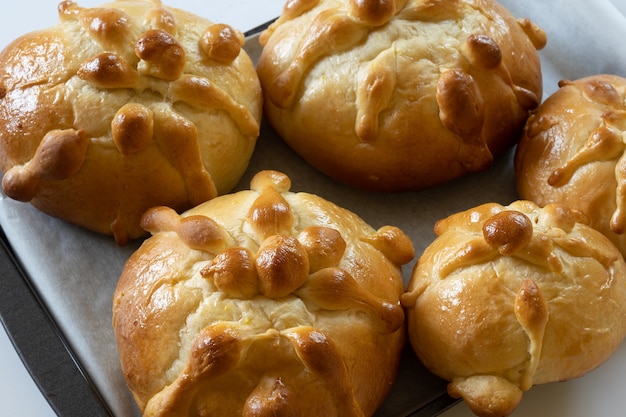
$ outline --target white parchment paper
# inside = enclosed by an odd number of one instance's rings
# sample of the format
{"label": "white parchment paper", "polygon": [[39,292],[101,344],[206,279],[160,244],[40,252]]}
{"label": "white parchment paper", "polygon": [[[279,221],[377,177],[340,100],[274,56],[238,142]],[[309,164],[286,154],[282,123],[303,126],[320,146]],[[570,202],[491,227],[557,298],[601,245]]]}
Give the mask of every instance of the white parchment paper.
{"label": "white parchment paper", "polygon": [[[29,205],[13,201],[0,194],[0,223],[35,286],[73,349],[116,415],[125,417],[138,414],[121,374],[111,324],[111,297],[126,260],[139,243],[135,242],[126,247],[117,247],[109,237],[96,235],[40,213]],[[434,239],[432,228],[435,221],[452,213],[491,201],[507,204],[517,198],[510,153],[501,158],[489,171],[458,180],[450,184],[419,192],[387,195],[373,194],[344,187],[315,172],[281,143],[269,130],[265,129],[250,167],[238,188],[248,188],[250,177],[260,169],[279,169],[291,176],[294,191],[311,191],[354,211],[375,227],[392,224],[400,227],[412,237],[418,254]],[[501,0],[518,17],[529,17],[548,33],[548,45],[541,53],[544,78],[544,98],[556,90],[560,79],[574,79],[598,73],[611,73],[626,76],[626,0]],[[245,30],[261,22],[249,20],[244,28],[236,22],[226,22]],[[405,268],[405,276],[408,280],[410,265]]]}

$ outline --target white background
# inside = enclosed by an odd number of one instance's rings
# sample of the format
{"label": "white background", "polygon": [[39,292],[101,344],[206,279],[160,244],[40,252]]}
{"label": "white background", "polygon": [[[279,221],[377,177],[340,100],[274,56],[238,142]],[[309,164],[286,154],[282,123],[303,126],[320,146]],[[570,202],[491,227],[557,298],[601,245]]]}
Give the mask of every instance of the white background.
{"label": "white background", "polygon": [[[598,370],[578,380],[536,387],[524,395],[521,405],[512,417],[586,417],[591,416],[622,417],[626,409],[626,396],[623,392],[626,370],[626,347],[622,346],[615,356]],[[11,417],[51,417],[55,415],[23,366],[4,330],[0,330],[0,416]],[[179,0],[170,4],[195,12],[215,21],[228,23],[244,31],[278,15],[284,0],[223,0],[183,1]],[[48,0],[28,1],[11,2],[11,11],[4,2],[0,14],[0,49],[18,36],[33,30],[47,27],[56,23],[56,2]],[[463,403],[443,414],[444,417],[468,417],[473,416]],[[626,0],[598,0],[602,2],[611,1],[622,14],[626,14]],[[82,6],[96,6],[100,1],[85,0],[78,2]],[[596,29],[601,30],[603,24],[596,24]],[[617,45],[624,47],[621,41]],[[529,0],[518,0],[523,3]]]}

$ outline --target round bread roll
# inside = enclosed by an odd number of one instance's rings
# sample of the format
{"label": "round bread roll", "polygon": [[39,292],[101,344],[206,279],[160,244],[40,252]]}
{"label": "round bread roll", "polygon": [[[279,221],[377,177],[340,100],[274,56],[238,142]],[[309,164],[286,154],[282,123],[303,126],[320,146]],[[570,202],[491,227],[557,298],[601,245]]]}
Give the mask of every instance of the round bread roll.
{"label": "round bread roll", "polygon": [[589,217],[591,225],[609,237],[624,254],[626,254],[626,170],[624,155],[626,148],[626,79],[618,76],[600,74],[573,81],[560,81],[559,88],[529,118],[515,155],[515,171],[518,192],[522,198],[531,200],[542,206],[552,202],[560,203],[584,213]]}
{"label": "round bread roll", "polygon": [[70,0],[59,3],[59,23],[54,27],[22,36],[6,47],[0,55],[0,171],[4,172],[2,183],[4,192],[14,199],[30,202],[44,212],[100,233],[113,234],[120,245],[145,233],[139,225],[141,215],[148,208],[163,204],[181,211],[232,189],[246,170],[258,136],[262,105],[260,84],[251,60],[241,48],[244,41],[242,33],[226,25],[216,24],[187,12],[162,5],[159,0],[116,1],[98,8],[82,8]]}
{"label": "round bread roll", "polygon": [[123,372],[144,416],[314,416],[343,417],[372,415],[387,395],[396,376],[400,354],[405,341],[404,313],[399,301],[404,288],[400,266],[412,260],[415,252],[409,238],[396,227],[386,226],[376,231],[355,215],[315,195],[289,192],[290,178],[276,171],[262,171],[253,178],[250,190],[218,197],[179,215],[169,208],[159,207],[146,212],[141,224],[153,234],[129,259],[114,294],[113,321]]}
{"label": "round bread roll", "polygon": [[531,202],[520,200],[509,205],[485,204],[439,221],[434,228],[438,236],[420,258],[401,301],[406,310],[410,341],[417,355],[428,369],[448,381],[448,393],[454,397],[462,397],[476,415],[487,417],[509,415],[519,403],[523,393],[534,385],[576,378],[594,369],[607,360],[618,347],[626,334],[626,265],[618,249],[602,234],[584,223],[584,215],[555,204],[540,208]]}
{"label": "round bread roll", "polygon": [[347,184],[376,191],[402,191],[429,187],[489,167],[495,157],[517,141],[530,110],[539,104],[542,94],[542,78],[537,49],[544,46],[546,38],[542,30],[528,20],[515,20],[505,8],[492,0],[453,1],[416,0],[298,0],[287,2],[279,19],[264,32],[260,39],[263,46],[257,69],[265,96],[265,116],[279,135],[308,162],[327,175]]}

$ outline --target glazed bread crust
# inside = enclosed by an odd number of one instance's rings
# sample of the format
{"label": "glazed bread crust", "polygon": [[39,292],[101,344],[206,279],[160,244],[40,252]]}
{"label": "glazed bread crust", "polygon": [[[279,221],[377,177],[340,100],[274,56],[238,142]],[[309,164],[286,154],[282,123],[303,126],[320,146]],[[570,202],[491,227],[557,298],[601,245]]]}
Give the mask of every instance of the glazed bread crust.
{"label": "glazed bread crust", "polygon": [[435,229],[438,236],[419,259],[402,302],[406,309],[410,341],[417,355],[432,372],[449,381],[448,392],[455,397],[462,397],[476,414],[483,417],[509,415],[519,403],[523,392],[535,385],[580,377],[606,361],[618,347],[626,334],[626,265],[619,251],[603,234],[588,226],[584,215],[553,203],[542,209],[530,201],[516,201],[507,206],[487,204],[453,215],[438,222]]}
{"label": "glazed bread crust", "polygon": [[561,81],[558,90],[536,109],[528,120],[515,155],[515,168],[517,188],[521,197],[543,205],[553,202],[565,205],[584,213],[589,217],[592,226],[610,238],[625,255],[626,251],[626,176],[624,168],[624,156],[626,132],[626,79],[616,75],[600,74],[572,81]]}
{"label": "glazed bread crust", "polygon": [[95,8],[83,8],[70,0],[59,3],[59,23],[51,28],[27,34],[11,43],[0,55],[0,171],[4,172],[3,187],[6,194],[21,201],[29,201],[44,212],[98,232],[112,234],[120,244],[144,234],[138,221],[146,209],[158,205],[185,209],[230,190],[239,180],[246,168],[258,137],[262,106],[260,84],[252,63],[241,47],[244,41],[242,33],[228,26],[214,23],[184,11],[162,5],[158,0],[118,1]]}
{"label": "glazed bread crust", "polygon": [[376,231],[352,213],[312,194],[290,192],[290,179],[278,172],[263,171],[252,179],[251,189],[213,199],[180,215],[163,206],[147,212],[142,224],[153,234],[128,261],[114,294],[113,321],[122,367],[128,384],[145,416],[257,416],[282,415],[347,417],[372,415],[389,392],[396,375],[401,351],[405,342],[404,312],[399,302],[404,287],[400,267],[414,257],[413,247],[407,236],[395,227],[386,226]]}
{"label": "glazed bread crust", "polygon": [[397,1],[300,0],[287,2],[280,18],[262,34],[263,51],[257,69],[265,96],[265,115],[278,134],[308,162],[331,177],[355,186],[381,191],[400,191],[429,187],[490,166],[494,158],[517,141],[529,111],[539,104],[542,94],[542,79],[537,49],[546,44],[545,34],[528,20],[517,20],[499,4],[490,0],[463,1],[411,0]]}

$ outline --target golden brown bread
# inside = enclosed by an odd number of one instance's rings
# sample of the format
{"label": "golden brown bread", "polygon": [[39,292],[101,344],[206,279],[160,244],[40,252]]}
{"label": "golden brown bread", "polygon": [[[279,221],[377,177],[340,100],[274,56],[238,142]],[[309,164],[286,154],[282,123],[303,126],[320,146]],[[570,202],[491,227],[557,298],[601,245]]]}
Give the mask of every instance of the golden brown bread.
{"label": "golden brown bread", "polygon": [[527,20],[515,20],[507,10],[494,1],[380,0],[296,0],[287,2],[279,19],[264,32],[260,38],[263,48],[257,69],[265,96],[265,115],[275,130],[298,154],[327,175],[346,183],[374,190],[399,191],[432,186],[490,166],[494,158],[516,142],[530,110],[539,104],[542,94],[542,79],[537,49],[544,46],[546,38],[542,30]]}
{"label": "golden brown bread", "polygon": [[3,187],[6,194],[21,201],[29,201],[44,212],[99,232],[113,234],[120,244],[143,234],[138,221],[146,208],[161,205],[184,209],[231,190],[247,168],[258,135],[262,104],[260,84],[252,63],[241,47],[244,41],[242,33],[226,25],[216,24],[187,12],[162,5],[159,0],[131,1],[121,0],[95,8],[82,8],[70,0],[59,3],[59,23],[52,28],[28,34],[14,41],[0,55],[0,171],[4,172]]}
{"label": "golden brown bread", "polygon": [[283,415],[344,417],[372,415],[385,398],[396,375],[400,353],[405,342],[404,312],[398,301],[404,289],[400,267],[414,258],[414,250],[409,238],[396,227],[386,226],[376,231],[352,213],[312,194],[290,192],[290,179],[282,173],[266,170],[255,175],[248,190],[216,198],[180,215],[163,206],[146,212],[142,223],[152,234],[128,261],[114,294],[113,321],[123,372],[144,416],[256,416]]}
{"label": "golden brown bread", "polygon": [[626,132],[626,78],[605,74],[600,74],[573,81],[563,81],[558,84],[560,88],[535,110],[528,120],[515,155],[515,168],[517,187],[520,197],[534,201],[541,206],[555,201],[585,213],[590,219],[590,224],[605,234],[626,254],[626,173],[624,165],[624,156]]}
{"label": "golden brown bread", "polygon": [[493,203],[482,205],[439,221],[434,228],[438,236],[420,258],[401,301],[406,310],[410,341],[416,353],[428,369],[448,381],[448,392],[455,397],[462,397],[476,415],[486,417],[509,415],[520,401],[523,393],[534,385],[576,378],[594,369],[609,358],[626,335],[626,265],[619,251],[604,235],[582,222],[587,220],[582,214],[554,204],[541,208],[529,201],[520,200],[505,206]]}

